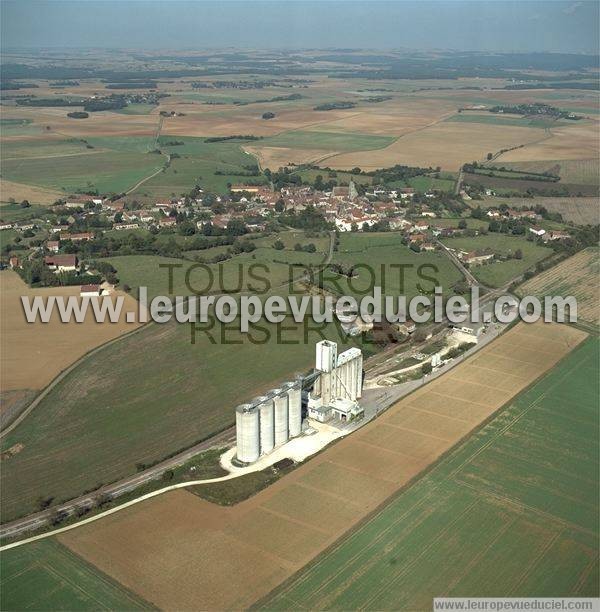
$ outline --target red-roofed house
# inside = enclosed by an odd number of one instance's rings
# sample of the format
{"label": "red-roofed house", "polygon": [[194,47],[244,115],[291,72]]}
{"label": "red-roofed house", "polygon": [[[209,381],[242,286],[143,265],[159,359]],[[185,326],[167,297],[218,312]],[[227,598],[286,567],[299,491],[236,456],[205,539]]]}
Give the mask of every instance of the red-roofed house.
{"label": "red-roofed house", "polygon": [[71,271],[75,271],[78,266],[78,259],[76,255],[68,254],[60,255],[45,256],[44,261],[49,269],[56,272]]}
{"label": "red-roofed house", "polygon": [[568,232],[561,230],[552,230],[546,235],[546,239],[551,241],[558,240],[568,239],[572,237],[570,235]]}

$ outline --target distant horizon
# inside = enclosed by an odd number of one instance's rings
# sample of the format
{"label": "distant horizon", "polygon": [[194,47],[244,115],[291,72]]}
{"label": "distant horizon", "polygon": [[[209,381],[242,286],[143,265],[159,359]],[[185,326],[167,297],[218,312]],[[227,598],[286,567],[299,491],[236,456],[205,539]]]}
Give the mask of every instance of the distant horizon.
{"label": "distant horizon", "polygon": [[432,2],[366,0],[362,2],[301,0],[255,1],[126,0],[121,2],[91,0],[83,2],[68,0],[5,0],[0,3],[3,52],[29,50],[105,49],[110,50],[214,50],[218,49],[323,50],[349,49],[381,51],[403,50],[521,53],[564,53],[598,55],[600,14],[598,2],[550,0],[542,2],[443,0]]}
{"label": "distant horizon", "polygon": [[422,52],[433,53],[460,53],[478,55],[537,55],[568,55],[600,57],[600,50],[595,52],[589,51],[554,51],[540,50],[518,51],[504,51],[484,49],[476,50],[461,48],[429,48],[425,49],[416,47],[379,48],[371,47],[299,47],[289,48],[283,47],[279,48],[273,47],[252,47],[242,48],[233,46],[193,47],[110,47],[88,46],[69,47],[53,46],[43,46],[37,47],[30,46],[26,47],[3,47],[1,52],[9,54],[24,51],[35,52],[51,50],[72,52],[77,50],[130,53],[135,52],[164,52],[168,51],[176,53],[188,52],[193,53],[203,53],[210,52],[215,53],[234,50],[242,52],[264,51],[273,52],[329,52],[350,53],[357,52],[400,53]]}

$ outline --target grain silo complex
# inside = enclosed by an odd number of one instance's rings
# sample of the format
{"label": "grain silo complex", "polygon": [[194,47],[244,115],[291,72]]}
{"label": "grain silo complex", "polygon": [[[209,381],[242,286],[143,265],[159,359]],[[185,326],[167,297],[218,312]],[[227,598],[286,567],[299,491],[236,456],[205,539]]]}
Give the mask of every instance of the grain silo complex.
{"label": "grain silo complex", "polygon": [[299,436],[302,431],[302,386],[301,381],[283,383],[281,387],[272,390],[254,399],[249,403],[238,406],[236,410],[236,424],[237,458],[240,463],[253,463],[262,455],[267,454],[286,443],[291,438]]}
{"label": "grain silo complex", "polygon": [[316,421],[325,422],[335,418],[341,421],[351,421],[362,416],[364,412],[357,401],[362,395],[362,352],[357,348],[351,348],[339,354],[335,342],[323,341],[316,344],[316,369],[318,376],[309,397],[308,410],[308,416]]}
{"label": "grain silo complex", "polygon": [[[302,434],[302,380],[283,383],[280,388],[275,388],[247,403],[236,407],[236,418],[237,460],[242,463],[253,463],[263,456],[282,446],[290,440]],[[335,418],[341,421],[349,421],[362,416],[362,410],[357,401],[361,396],[362,386],[362,352],[357,348],[352,348],[338,355],[336,342],[323,341],[316,344],[316,363],[314,387],[309,397],[308,410],[309,417],[323,423]]]}

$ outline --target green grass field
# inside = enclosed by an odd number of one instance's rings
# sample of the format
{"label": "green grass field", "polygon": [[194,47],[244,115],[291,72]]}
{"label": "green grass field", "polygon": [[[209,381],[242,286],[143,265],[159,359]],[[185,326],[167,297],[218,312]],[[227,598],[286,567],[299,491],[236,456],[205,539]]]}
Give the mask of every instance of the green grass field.
{"label": "green grass field", "polygon": [[[69,193],[95,188],[101,193],[121,192],[131,188],[139,181],[161,168],[165,164],[166,156],[150,153],[158,147],[166,154],[176,154],[168,168],[140,186],[135,193],[161,198],[188,193],[198,183],[206,190],[222,193],[227,192],[227,183],[260,182],[265,180],[260,176],[243,176],[249,170],[244,166],[256,166],[256,159],[242,150],[239,142],[206,143],[204,138],[163,136],[156,142],[152,136],[102,136],[83,139],[56,139],[50,137],[46,140],[10,142],[2,146],[2,176],[7,179],[28,184],[59,189]],[[184,145],[170,146],[166,143],[183,140]]]}
{"label": "green grass field", "polygon": [[47,207],[41,206],[32,206],[24,208],[20,206],[20,203],[4,203],[0,205],[0,217],[3,221],[10,222],[17,222],[30,219],[40,218],[43,213],[48,210]]}
{"label": "green grass field", "polygon": [[378,514],[304,569],[263,603],[264,610],[315,609],[420,610],[431,609],[433,597],[559,597],[576,596],[599,597],[598,534],[599,431],[597,387],[599,367],[597,338],[587,340],[545,376],[506,407],[491,422],[462,445],[413,486],[390,501]]}
{"label": "green grass field", "polygon": [[26,118],[0,118],[0,136],[12,136],[29,135],[38,133],[38,134],[42,132],[43,128],[40,124],[33,124],[33,120]]}
{"label": "green grass field", "polygon": [[[434,286],[442,286],[446,294],[450,292],[453,285],[462,278],[461,274],[443,253],[433,252],[415,253],[401,243],[401,235],[392,232],[387,233],[341,233],[339,249],[334,255],[333,261],[347,268],[353,265],[359,265],[357,276],[352,279],[327,273],[325,277],[325,286],[343,295],[353,295],[359,299],[364,295],[372,293],[373,286],[380,286],[384,295],[406,295],[408,299],[422,293],[433,292]],[[405,266],[403,273],[398,266]]]}
{"label": "green grass field", "polygon": [[105,348],[84,362],[55,387],[30,416],[1,442],[3,450],[17,443],[25,444],[23,450],[2,464],[2,521],[36,510],[38,496],[54,497],[56,501],[73,497],[102,482],[107,483],[136,472],[136,463],[150,463],[206,438],[234,423],[234,406],[308,370],[313,364],[315,342],[325,337],[346,344],[333,325],[325,325],[320,333],[287,320],[279,326],[261,321],[250,336],[239,333],[239,325],[205,324],[192,336],[190,324],[152,324],[141,331]]}
{"label": "green grass field", "polygon": [[[207,143],[204,138],[169,136],[161,136],[157,144],[163,153],[179,155],[173,159],[169,168],[143,184],[135,193],[142,194],[150,194],[156,197],[164,198],[189,192],[196,184],[200,184],[204,190],[220,193],[227,193],[227,183],[264,182],[264,176],[243,176],[247,169],[243,166],[256,166],[256,159],[242,150],[239,142],[228,141],[212,143]],[[184,144],[172,146],[168,145],[169,142],[183,142]]]}
{"label": "green grass field", "polygon": [[317,176],[320,174],[325,182],[331,179],[336,181],[340,184],[348,184],[351,179],[357,184],[368,186],[372,184],[372,177],[364,175],[354,175],[349,172],[338,171],[334,171],[334,176],[330,177],[327,171],[315,169],[301,169],[293,172],[292,174],[300,176],[305,182],[314,182]]}
{"label": "green grass field", "polygon": [[153,109],[157,108],[156,105],[150,104],[138,103],[140,104],[130,104],[126,107],[115,111],[121,114],[134,115],[145,115],[150,114]]}
{"label": "green grass field", "polygon": [[410,187],[414,188],[417,193],[424,193],[433,190],[437,190],[450,193],[455,189],[456,179],[452,177],[451,173],[444,173],[439,179],[431,176],[419,176],[408,179],[404,181],[395,181],[388,184],[388,187],[397,189],[401,188]]}
{"label": "green grass field", "polygon": [[432,227],[443,228],[458,228],[459,221],[464,220],[467,224],[467,229],[487,229],[489,225],[488,221],[480,219],[468,218],[463,219],[459,218],[436,218],[428,220],[430,221]]}
{"label": "green grass field", "polygon": [[[297,325],[290,319],[278,326],[261,321],[250,335],[240,334],[238,321],[226,326],[216,322],[202,325],[192,337],[191,324],[153,324],[113,345],[108,346],[81,364],[55,388],[26,420],[1,442],[5,449],[19,442],[25,445],[22,451],[3,463],[1,474],[3,521],[35,509],[39,496],[54,497],[56,501],[72,497],[103,482],[107,483],[136,471],[136,464],[153,462],[205,438],[233,424],[234,406],[309,369],[314,359],[314,343],[324,337],[337,340],[342,348],[348,344],[334,325],[327,325],[316,331],[317,324]],[[286,296],[290,271],[287,266],[271,262],[270,257],[305,255],[288,250],[278,251],[265,245],[252,253],[238,256],[220,265],[211,266],[214,282],[223,281],[222,288],[233,293],[253,287]],[[169,293],[167,271],[158,267],[160,263],[182,263],[174,275],[173,293],[189,294],[184,281],[185,271],[193,262],[148,256],[129,256],[109,259],[117,268],[121,281],[135,287],[148,284],[150,296]],[[206,268],[191,272],[190,281],[196,290],[206,287]],[[293,231],[283,237],[291,244],[299,238]],[[320,248],[325,248],[326,238],[314,238]],[[251,278],[249,267],[252,263],[260,265]],[[267,277],[269,286],[261,279]]]}
{"label": "green grass field", "polygon": [[574,124],[574,122],[562,121],[557,121],[552,119],[540,118],[520,117],[517,115],[507,115],[495,113],[483,114],[473,114],[464,112],[448,118],[445,122],[474,123],[478,123],[505,126],[531,127],[544,129],[550,127],[563,127]]}
{"label": "green grass field", "polygon": [[140,180],[160,168],[165,163],[165,157],[148,153],[152,146],[152,139],[148,137],[100,137],[87,140],[70,139],[66,140],[49,139],[41,141],[27,141],[11,142],[3,146],[1,165],[2,176],[9,180],[38,186],[58,189],[69,193],[96,188],[100,193],[121,192],[131,187]]}
{"label": "green grass field", "polygon": [[152,609],[152,606],[54,540],[47,539],[28,545],[3,552],[0,567],[0,607],[4,610],[135,610]]}
{"label": "green grass field", "polygon": [[522,171],[543,172],[549,171],[558,174],[561,178],[561,182],[565,183],[583,185],[598,185],[600,182],[600,160],[596,159],[583,159],[581,160],[557,160],[525,162],[510,162],[504,163],[498,162],[499,165]]}
{"label": "green grass field", "polygon": [[490,248],[496,255],[506,255],[509,251],[513,253],[520,249],[523,255],[522,259],[512,259],[505,261],[499,261],[489,264],[471,267],[471,271],[476,278],[484,284],[493,287],[500,287],[523,273],[537,262],[552,254],[552,250],[548,247],[538,246],[535,242],[530,242],[523,237],[519,237],[496,233],[490,233],[486,234],[473,237],[462,237],[444,238],[443,243],[450,248],[468,252]]}
{"label": "green grass field", "polygon": [[369,150],[383,148],[391,144],[396,139],[392,137],[353,133],[294,130],[263,139],[259,144],[263,146],[284,147],[306,149],[319,149],[341,151],[350,151]]}

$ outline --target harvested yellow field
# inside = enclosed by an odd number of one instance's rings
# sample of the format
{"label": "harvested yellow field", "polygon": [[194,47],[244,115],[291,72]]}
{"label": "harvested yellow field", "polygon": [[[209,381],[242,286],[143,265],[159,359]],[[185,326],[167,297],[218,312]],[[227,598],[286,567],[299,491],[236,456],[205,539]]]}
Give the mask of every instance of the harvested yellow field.
{"label": "harvested yellow field", "polygon": [[586,337],[586,333],[565,325],[539,323],[534,325],[518,325],[448,373],[401,400],[375,420],[329,448],[254,497],[231,508],[218,507],[180,490],[160,496],[59,536],[59,540],[92,564],[162,609],[244,609],[251,606],[347,532],[517,394],[555,364]]}
{"label": "harvested yellow field", "polygon": [[486,124],[441,122],[420,130],[411,132],[399,138],[388,147],[376,151],[347,153],[333,156],[322,161],[323,165],[339,169],[349,169],[358,166],[365,170],[372,170],[397,164],[425,167],[435,167],[439,166],[445,170],[456,171],[466,162],[484,159],[488,152],[496,153],[500,150],[534,142],[549,137],[538,129]]}
{"label": "harvested yellow field", "polygon": [[113,324],[106,322],[100,325],[93,320],[92,313],[88,313],[84,322],[63,324],[55,312],[49,323],[27,323],[21,303],[21,296],[79,296],[80,286],[32,289],[28,287],[14,271],[2,271],[0,275],[0,313],[1,327],[0,392],[24,389],[40,390],[62,371],[90,350],[137,327],[138,323],[125,323],[126,312],[137,312],[137,302],[129,295],[116,292],[126,298],[120,321]]}
{"label": "harvested yellow field", "polygon": [[[64,193],[55,190],[42,188],[24,184],[12,182],[5,179],[0,179],[0,201],[6,203],[12,198],[19,203],[26,198],[31,204],[51,204],[61,197],[64,197]],[[0,209],[0,218],[1,216],[1,207]]]}
{"label": "harvested yellow field", "polygon": [[268,168],[272,170],[276,170],[281,167],[290,164],[318,163],[318,161],[337,153],[334,151],[328,151],[321,149],[295,149],[284,147],[266,147],[244,146],[243,149],[257,158],[262,168]]}
{"label": "harvested yellow field", "polygon": [[545,295],[560,296],[573,296],[577,299],[578,311],[578,318],[590,323],[600,324],[600,287],[597,282],[600,274],[600,252],[598,248],[588,248],[567,259],[559,264],[541,273],[521,286],[518,292],[522,295],[534,295],[542,299]]}
{"label": "harvested yellow field", "polygon": [[600,123],[596,120],[584,122],[580,124],[551,128],[552,137],[540,142],[529,144],[523,148],[509,151],[498,158],[500,162],[507,162],[555,160],[563,160],[596,159],[600,158]]}
{"label": "harvested yellow field", "polygon": [[398,98],[385,103],[360,106],[351,115],[320,124],[317,128],[322,131],[343,131],[369,134],[399,136],[432,125],[456,113],[455,103],[436,100],[420,100],[409,98]]}
{"label": "harvested yellow field", "polygon": [[[289,130],[304,128],[325,123],[352,114],[351,111],[324,111],[320,112],[307,109],[278,109],[272,105],[265,105],[255,104],[241,107],[225,106],[220,106],[218,111],[205,110],[212,107],[194,104],[187,106],[180,104],[176,107],[186,113],[184,117],[166,118],[161,134],[168,135],[191,136],[223,136],[237,134],[249,134],[257,136],[270,136]],[[266,111],[273,111],[276,115],[275,119],[265,120],[260,116]],[[164,108],[170,109],[165,103]]]}
{"label": "harvested yellow field", "polygon": [[61,137],[84,138],[98,136],[120,136],[151,135],[155,133],[158,125],[158,114],[142,115],[130,115],[112,112],[92,112],[86,120],[75,120],[67,117],[68,108],[62,107],[31,107],[21,106],[2,113],[4,118],[28,119],[32,121],[27,132],[21,135],[3,134],[1,139],[6,142],[54,137]]}

